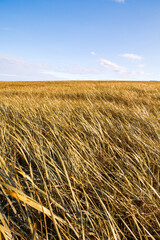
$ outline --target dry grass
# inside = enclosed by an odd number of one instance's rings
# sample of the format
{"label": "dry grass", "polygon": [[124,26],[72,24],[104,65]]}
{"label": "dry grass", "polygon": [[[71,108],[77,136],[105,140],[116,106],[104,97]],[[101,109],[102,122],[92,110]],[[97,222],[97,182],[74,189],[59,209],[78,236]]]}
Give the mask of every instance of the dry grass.
{"label": "dry grass", "polygon": [[65,82],[9,82],[0,82],[0,239],[28,240],[75,239],[87,240],[91,239],[96,240],[129,240],[134,239],[141,240],[160,239],[160,83],[148,82]]}

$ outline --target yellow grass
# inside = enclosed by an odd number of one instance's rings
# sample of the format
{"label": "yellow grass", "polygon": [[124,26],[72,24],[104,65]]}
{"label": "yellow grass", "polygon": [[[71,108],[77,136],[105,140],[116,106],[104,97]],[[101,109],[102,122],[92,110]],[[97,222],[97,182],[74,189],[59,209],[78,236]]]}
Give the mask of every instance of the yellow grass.
{"label": "yellow grass", "polygon": [[134,239],[141,240],[160,239],[160,83],[156,82],[91,82],[0,82],[0,239],[27,240],[77,239],[88,240],[130,240]]}

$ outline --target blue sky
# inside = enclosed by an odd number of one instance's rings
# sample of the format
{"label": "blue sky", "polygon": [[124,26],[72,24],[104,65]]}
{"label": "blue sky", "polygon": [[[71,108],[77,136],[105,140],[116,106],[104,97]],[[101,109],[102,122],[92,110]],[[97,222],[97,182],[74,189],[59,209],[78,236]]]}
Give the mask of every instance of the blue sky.
{"label": "blue sky", "polygon": [[0,0],[0,81],[29,80],[113,80],[149,80],[151,79],[160,80],[160,0]]}

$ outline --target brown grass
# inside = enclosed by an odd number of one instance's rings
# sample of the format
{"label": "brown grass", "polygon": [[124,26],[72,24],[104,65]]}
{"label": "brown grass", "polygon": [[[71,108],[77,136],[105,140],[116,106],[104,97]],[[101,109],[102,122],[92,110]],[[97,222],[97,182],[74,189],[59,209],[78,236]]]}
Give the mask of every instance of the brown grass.
{"label": "brown grass", "polygon": [[0,239],[29,240],[73,239],[90,240],[130,240],[134,239],[141,240],[160,239],[160,83],[156,82],[0,82]]}

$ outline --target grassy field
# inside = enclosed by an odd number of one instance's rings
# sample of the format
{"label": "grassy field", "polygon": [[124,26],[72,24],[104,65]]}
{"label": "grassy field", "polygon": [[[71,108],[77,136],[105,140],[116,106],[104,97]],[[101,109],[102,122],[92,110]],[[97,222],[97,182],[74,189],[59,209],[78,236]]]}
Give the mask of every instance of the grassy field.
{"label": "grassy field", "polygon": [[0,239],[31,240],[50,240],[54,239],[83,240],[130,240],[134,239],[141,240],[160,239],[160,82],[0,82]]}

